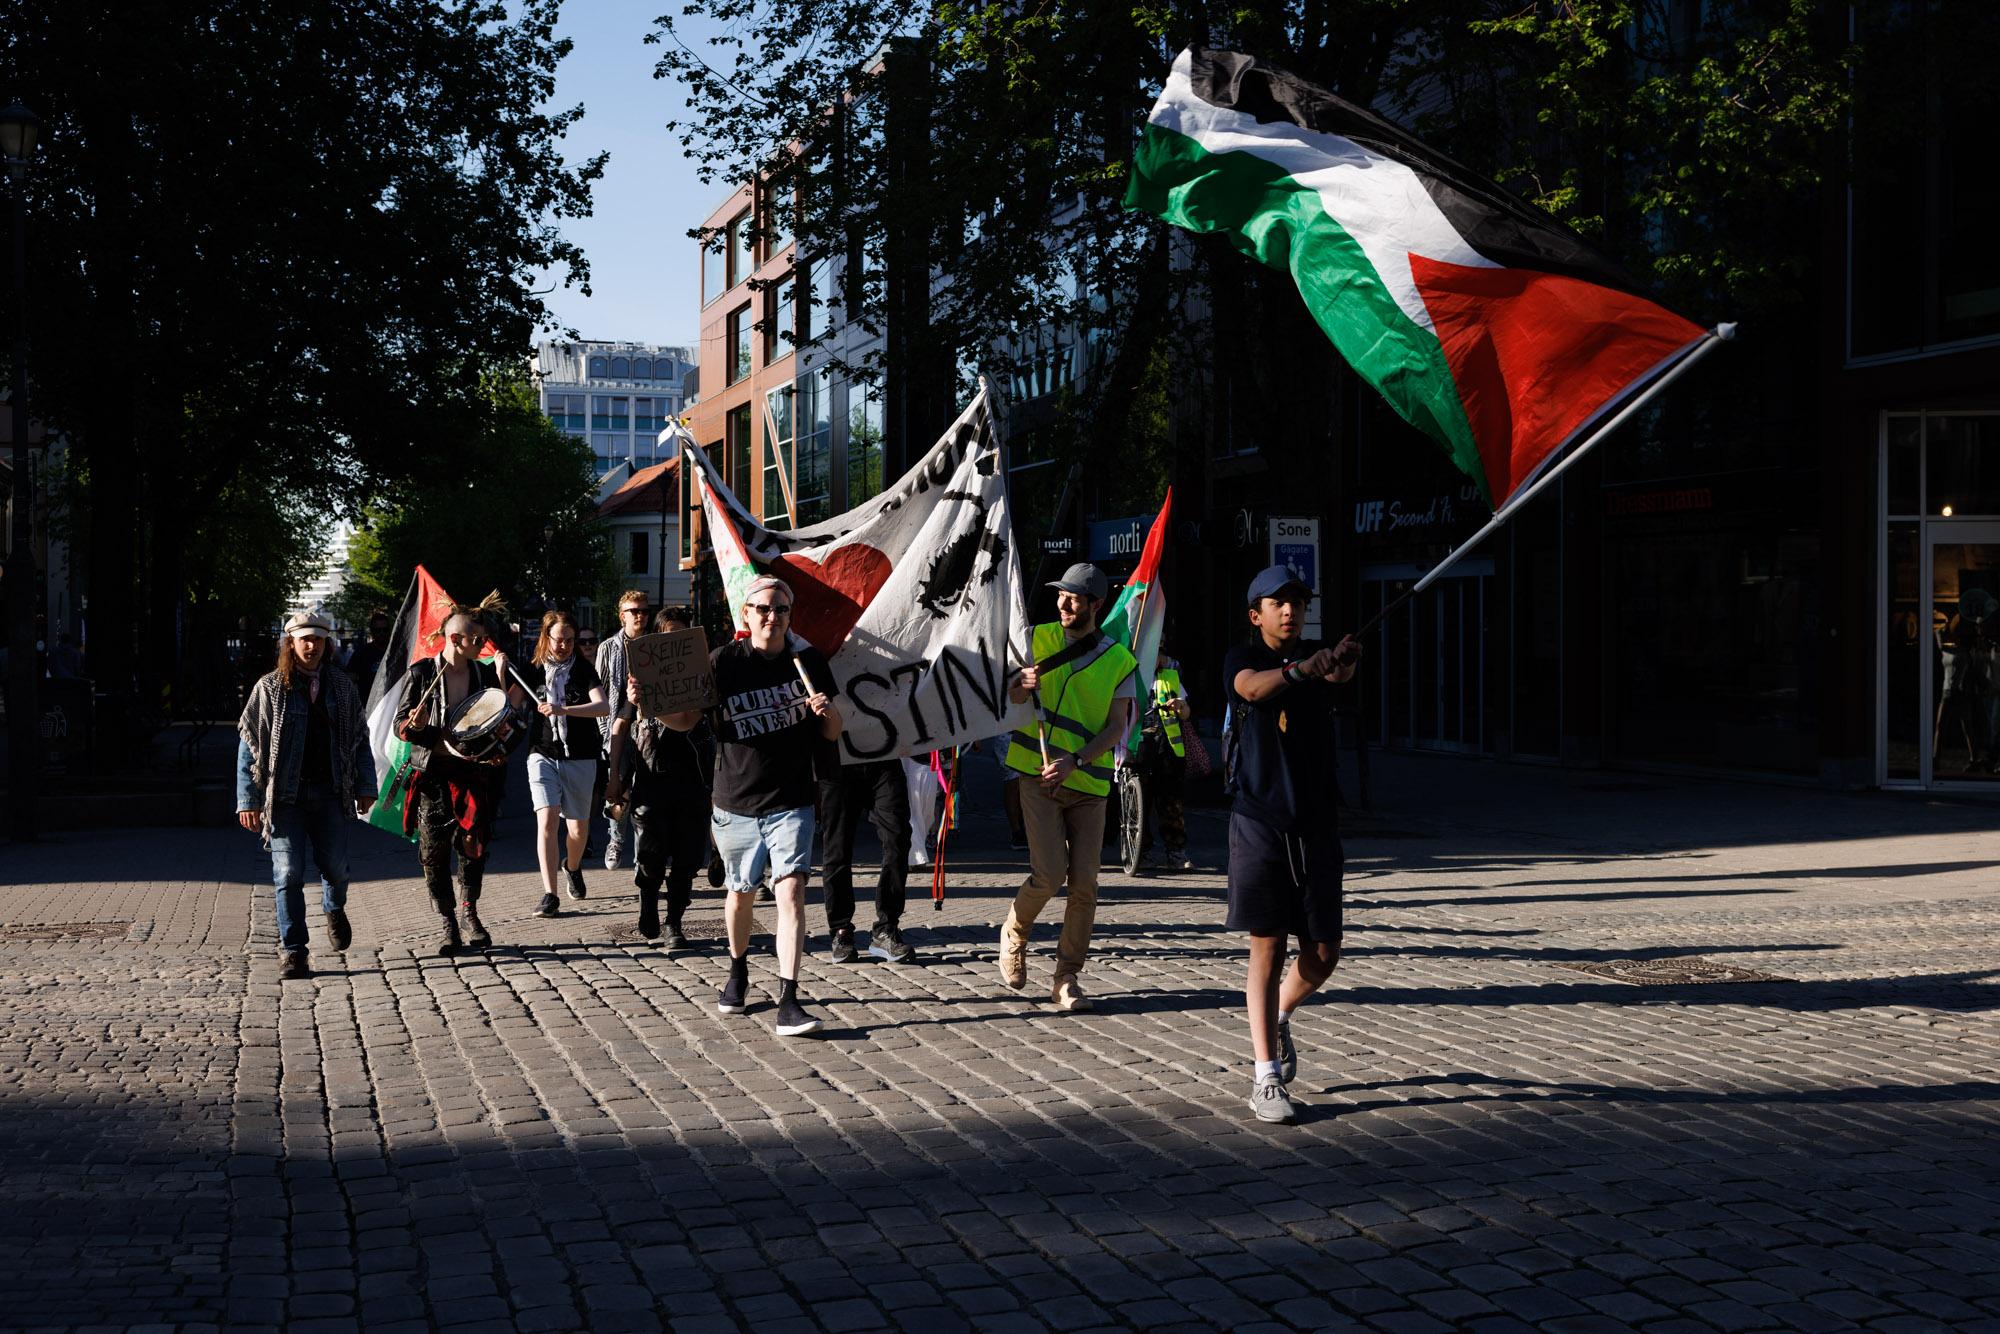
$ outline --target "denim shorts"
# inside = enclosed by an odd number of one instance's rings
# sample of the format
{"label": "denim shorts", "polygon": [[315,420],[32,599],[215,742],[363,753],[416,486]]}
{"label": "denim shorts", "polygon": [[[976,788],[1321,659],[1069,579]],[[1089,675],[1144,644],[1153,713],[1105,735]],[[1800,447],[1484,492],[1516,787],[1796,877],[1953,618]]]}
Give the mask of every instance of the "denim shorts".
{"label": "denim shorts", "polygon": [[533,809],[559,808],[563,819],[582,820],[590,816],[595,784],[596,759],[592,758],[554,759],[539,753],[531,753],[526,762]]}
{"label": "denim shorts", "polygon": [[808,806],[759,816],[736,814],[717,808],[710,814],[713,840],[726,868],[728,890],[740,892],[755,892],[768,870],[773,883],[789,875],[810,873],[816,822],[815,808]]}

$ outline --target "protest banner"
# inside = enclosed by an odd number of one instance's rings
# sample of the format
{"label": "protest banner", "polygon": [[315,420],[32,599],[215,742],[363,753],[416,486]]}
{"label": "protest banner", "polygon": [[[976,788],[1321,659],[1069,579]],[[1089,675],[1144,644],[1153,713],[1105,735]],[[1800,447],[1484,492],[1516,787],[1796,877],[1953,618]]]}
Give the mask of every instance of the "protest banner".
{"label": "protest banner", "polygon": [[638,711],[642,717],[650,718],[711,707],[717,702],[707,636],[698,626],[686,630],[646,635],[631,640],[627,648],[627,668],[639,687]]}

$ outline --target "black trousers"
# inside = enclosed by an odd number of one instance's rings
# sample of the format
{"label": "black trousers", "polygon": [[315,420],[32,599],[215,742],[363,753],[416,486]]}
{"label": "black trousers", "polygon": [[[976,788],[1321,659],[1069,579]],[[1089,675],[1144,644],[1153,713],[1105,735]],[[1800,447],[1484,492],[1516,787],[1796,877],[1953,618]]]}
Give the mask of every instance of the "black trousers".
{"label": "black trousers", "polygon": [[882,848],[882,861],[875,898],[875,925],[897,925],[904,910],[910,850],[910,808],[903,768],[899,760],[842,765],[833,777],[822,779],[819,786],[826,912],[830,931],[852,928],[854,916],[853,849],[864,813],[875,826]]}
{"label": "black trousers", "polygon": [[648,791],[643,779],[633,797],[632,816],[636,834],[635,883],[640,892],[642,910],[656,902],[663,880],[666,887],[666,923],[679,926],[691,899],[694,876],[707,866],[709,846],[710,806],[705,793],[682,794],[678,797],[663,791]]}
{"label": "black trousers", "polygon": [[[451,868],[455,840],[460,832],[445,783],[420,783],[412,797],[418,802],[418,850],[426,889],[439,914],[454,917],[457,902],[476,903],[479,899],[487,857],[485,852],[475,859],[459,855],[460,898],[454,899]],[[490,835],[492,807],[500,800],[497,790],[485,796],[488,813],[476,831],[483,846]]]}

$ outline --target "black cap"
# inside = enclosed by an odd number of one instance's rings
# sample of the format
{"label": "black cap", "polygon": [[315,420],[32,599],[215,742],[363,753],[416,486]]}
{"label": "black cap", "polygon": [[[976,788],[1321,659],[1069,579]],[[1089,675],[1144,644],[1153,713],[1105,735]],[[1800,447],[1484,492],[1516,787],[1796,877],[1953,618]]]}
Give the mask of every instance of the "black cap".
{"label": "black cap", "polygon": [[1289,565],[1281,564],[1267,567],[1254,577],[1248,588],[1248,605],[1255,607],[1265,597],[1276,597],[1287,587],[1298,587],[1307,598],[1314,596],[1314,591],[1296,568]]}

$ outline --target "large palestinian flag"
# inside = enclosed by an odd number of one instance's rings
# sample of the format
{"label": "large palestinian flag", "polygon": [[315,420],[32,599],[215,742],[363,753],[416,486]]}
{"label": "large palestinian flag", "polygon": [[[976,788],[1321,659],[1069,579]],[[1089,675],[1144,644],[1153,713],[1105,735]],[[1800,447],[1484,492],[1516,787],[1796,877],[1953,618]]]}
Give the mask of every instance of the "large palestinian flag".
{"label": "large palestinian flag", "polygon": [[[397,781],[410,753],[410,746],[395,734],[396,713],[401,697],[404,677],[413,664],[423,658],[436,656],[443,647],[442,625],[453,602],[440,584],[419,564],[396,617],[366,703],[367,725],[380,785],[377,800],[368,817],[368,823],[400,835],[404,834],[404,808],[408,788]],[[483,659],[493,657],[496,648],[489,640],[478,655]]]}
{"label": "large palestinian flag", "polygon": [[1504,190],[1434,152],[1383,119],[1290,74],[1235,52],[1189,50],[1178,57],[1141,137],[1126,204],[1192,230],[1222,233],[1241,251],[1293,275],[1309,308],[1344,358],[1410,422],[1437,440],[1498,508],[1571,440],[1704,341],[1705,330],[1637,294],[1630,279],[1569,230]]}

